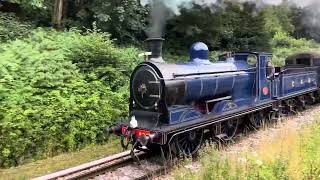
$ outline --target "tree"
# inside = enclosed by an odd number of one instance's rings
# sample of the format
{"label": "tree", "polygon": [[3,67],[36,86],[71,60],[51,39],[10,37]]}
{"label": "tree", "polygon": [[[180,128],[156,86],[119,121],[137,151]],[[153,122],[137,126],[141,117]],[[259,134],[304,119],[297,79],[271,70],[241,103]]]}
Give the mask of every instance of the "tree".
{"label": "tree", "polygon": [[266,51],[270,50],[269,42],[271,38],[270,34],[264,29],[264,20],[261,12],[256,12],[255,4],[245,3],[240,8],[239,4],[227,3],[225,8],[215,7],[208,7],[194,6],[194,8],[187,10],[182,10],[181,16],[176,17],[168,23],[166,38],[168,41],[171,51],[175,52],[182,49],[184,54],[191,44],[196,41],[202,41],[208,44],[209,48],[212,50],[218,50],[237,51],[241,50]]}
{"label": "tree", "polygon": [[134,43],[138,40],[144,40],[146,36],[144,32],[148,16],[148,9],[140,5],[139,1],[135,0],[111,0],[107,1],[101,0],[81,0],[71,3],[69,7],[70,13],[68,13],[69,19],[67,20],[71,23],[71,27],[75,25],[81,27],[92,27],[92,23],[95,21],[98,28],[104,31],[111,33],[113,38],[117,39],[119,43],[123,44]]}
{"label": "tree", "polygon": [[284,5],[279,5],[281,6],[269,6],[264,9],[262,14],[264,18],[265,28],[265,30],[271,34],[271,36],[273,36],[278,32],[282,32],[289,33],[289,34],[293,33],[295,28],[292,23],[292,12],[290,8],[288,6]]}
{"label": "tree", "polygon": [[68,1],[66,0],[55,0],[54,7],[53,6],[52,23],[53,27],[59,30],[61,30],[63,27],[63,22],[62,24],[63,18],[65,18],[67,14],[67,5]]}
{"label": "tree", "polygon": [[[221,38],[220,38],[222,27],[222,16],[221,11],[214,12],[213,14],[209,8],[204,8],[200,6],[195,6],[191,9],[184,9],[181,11],[181,15],[176,17],[169,21],[167,27],[165,36],[166,44],[168,44],[170,51],[181,54],[185,54],[191,44],[196,41],[202,41],[206,43],[211,49],[215,49],[219,47]],[[204,22],[203,19],[208,19]],[[211,18],[214,16],[216,18]]]}
{"label": "tree", "polygon": [[126,41],[133,42],[136,40],[145,40],[144,30],[146,29],[146,25],[148,9],[141,6],[138,1],[134,0],[112,0],[108,2],[102,1],[94,1],[96,2],[95,6],[91,6],[92,11],[94,12],[94,16],[97,21],[98,27],[106,31],[110,32],[113,36],[118,38],[124,44]]}

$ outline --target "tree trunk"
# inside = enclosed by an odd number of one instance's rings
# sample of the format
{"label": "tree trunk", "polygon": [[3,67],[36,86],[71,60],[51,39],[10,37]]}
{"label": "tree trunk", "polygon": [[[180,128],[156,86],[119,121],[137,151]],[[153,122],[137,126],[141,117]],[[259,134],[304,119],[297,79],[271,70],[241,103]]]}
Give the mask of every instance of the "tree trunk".
{"label": "tree trunk", "polygon": [[54,28],[58,30],[62,30],[63,28],[62,22],[64,13],[64,10],[65,0],[55,0],[54,9],[53,8],[52,24]]}

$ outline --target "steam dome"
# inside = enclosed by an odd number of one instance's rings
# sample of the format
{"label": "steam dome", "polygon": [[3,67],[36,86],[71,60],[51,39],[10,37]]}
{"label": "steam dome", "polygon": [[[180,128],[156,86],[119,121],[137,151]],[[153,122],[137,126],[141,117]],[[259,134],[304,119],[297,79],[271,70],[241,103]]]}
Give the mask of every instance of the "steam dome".
{"label": "steam dome", "polygon": [[192,44],[190,51],[190,61],[196,63],[206,63],[204,64],[210,63],[209,58],[209,51],[208,47],[205,43],[199,42]]}

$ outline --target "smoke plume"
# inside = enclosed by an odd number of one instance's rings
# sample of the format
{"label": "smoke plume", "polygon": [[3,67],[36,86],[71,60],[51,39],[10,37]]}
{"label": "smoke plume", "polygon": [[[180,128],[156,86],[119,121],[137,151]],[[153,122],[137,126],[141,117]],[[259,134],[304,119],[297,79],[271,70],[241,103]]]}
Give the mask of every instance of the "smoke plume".
{"label": "smoke plume", "polygon": [[240,3],[255,3],[257,10],[261,10],[267,5],[279,5],[283,4],[285,5],[308,9],[313,11],[305,12],[304,15],[303,22],[305,26],[315,26],[320,28],[320,4],[319,0],[140,0],[141,5],[145,6],[148,5],[151,7],[151,11],[150,20],[151,25],[147,33],[148,37],[159,37],[163,35],[163,31],[167,20],[174,16],[178,16],[183,8],[187,9],[191,9],[195,5],[211,8],[213,12],[217,6],[223,8],[226,2]]}
{"label": "smoke plume", "polygon": [[180,15],[180,10],[183,8],[191,8],[193,4],[192,5],[193,0],[140,0],[141,5],[143,6],[150,5],[151,9],[150,20],[151,25],[147,31],[147,35],[150,37],[161,37],[163,34],[163,30],[165,26],[167,20],[176,15]]}

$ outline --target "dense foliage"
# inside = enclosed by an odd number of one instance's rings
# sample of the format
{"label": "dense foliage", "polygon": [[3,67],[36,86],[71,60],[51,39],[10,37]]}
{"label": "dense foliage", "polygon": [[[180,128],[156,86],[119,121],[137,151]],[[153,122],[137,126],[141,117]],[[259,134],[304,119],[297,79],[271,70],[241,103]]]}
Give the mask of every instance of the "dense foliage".
{"label": "dense foliage", "polygon": [[43,4],[44,0],[4,0],[12,3],[16,3],[22,6],[22,7],[35,8],[39,7],[43,7]]}
{"label": "dense foliage", "polygon": [[[205,40],[210,46],[212,50],[249,49],[258,50],[263,49],[266,51],[271,48],[266,41],[269,41],[276,32],[281,31],[288,33],[294,37],[303,38],[313,38],[320,42],[319,26],[308,24],[305,17],[310,14],[310,7],[301,8],[295,7],[289,7],[285,4],[278,6],[267,6],[261,8],[252,3],[245,3],[240,5],[231,1],[226,1],[224,6],[220,7],[210,7],[194,5],[193,8],[182,9],[180,16],[173,17],[167,24],[164,37],[170,41],[169,45],[171,49],[177,50],[185,48],[185,44],[180,44],[182,38],[184,43],[189,43],[195,40]],[[44,26],[50,26],[53,13],[52,9],[57,1],[64,1],[64,7],[62,16],[63,20],[62,23],[65,28],[75,27],[82,28],[92,28],[92,23],[96,22],[98,28],[111,34],[112,38],[117,39],[117,44],[134,44],[145,39],[147,30],[150,23],[149,18],[150,6],[141,6],[139,0],[113,0],[109,1],[93,0],[79,0],[75,1],[63,0],[34,0],[30,1],[20,0],[5,0],[21,7],[23,11],[15,9],[18,14],[33,20],[39,25]],[[312,18],[317,18],[317,14],[312,14]]]}
{"label": "dense foliage", "polygon": [[15,41],[1,46],[0,53],[1,59],[0,64],[0,131],[0,166],[17,165],[32,157],[41,157],[80,148],[87,144],[104,141],[103,129],[112,123],[115,119],[126,115],[127,105],[127,88],[129,73],[134,64],[137,63],[137,50],[133,48],[119,49],[114,46],[108,35],[95,32],[87,33],[83,36],[77,31],[65,32],[61,33],[54,31],[36,30],[29,38]]}
{"label": "dense foliage", "polygon": [[[83,0],[78,3],[74,4],[74,9],[77,15],[75,19],[71,17],[70,19],[77,21],[77,23],[81,25],[90,26],[93,20],[97,22],[98,28],[111,33],[113,37],[118,39],[121,43],[132,43],[145,38],[145,36],[142,32],[146,29],[146,25],[145,25],[148,13],[148,9],[144,8],[140,5],[139,1],[129,0],[113,0],[109,1],[93,0]],[[82,21],[85,19],[86,21]],[[88,23],[90,24],[83,24]]]}
{"label": "dense foliage", "polygon": [[[191,44],[196,41],[202,41],[209,45],[211,50],[226,50],[230,51],[235,50],[256,50],[254,51],[262,50],[267,51],[271,49],[268,43],[271,36],[268,32],[264,30],[264,19],[262,14],[256,15],[252,15],[255,10],[255,6],[251,4],[245,4],[241,10],[240,6],[231,4],[224,9],[218,9],[214,12],[209,8],[204,8],[196,5],[193,9],[183,11],[181,16],[176,17],[169,22],[167,34],[167,39],[169,42],[169,46],[175,50],[180,49],[186,50],[189,47],[185,44]],[[203,19],[211,19],[207,21],[203,21]]]}
{"label": "dense foliage", "polygon": [[0,12],[0,42],[4,42],[9,40],[13,40],[27,36],[32,28],[32,26],[30,23],[21,21],[16,17],[14,13],[6,13]]}

